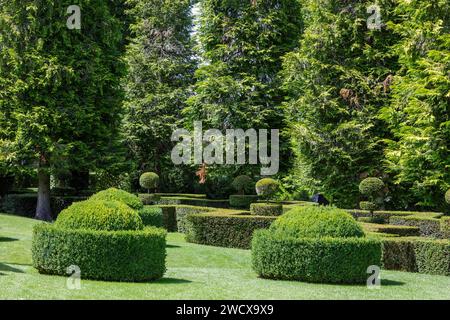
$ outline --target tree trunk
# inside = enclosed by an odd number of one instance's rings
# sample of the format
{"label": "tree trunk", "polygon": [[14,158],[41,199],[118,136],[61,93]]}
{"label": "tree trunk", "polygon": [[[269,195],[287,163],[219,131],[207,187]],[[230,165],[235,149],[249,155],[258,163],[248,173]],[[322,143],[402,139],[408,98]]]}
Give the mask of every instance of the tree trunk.
{"label": "tree trunk", "polygon": [[36,212],[35,218],[39,220],[50,221],[52,220],[50,201],[50,174],[40,167],[38,169],[38,183],[39,181],[38,190],[38,196]]}

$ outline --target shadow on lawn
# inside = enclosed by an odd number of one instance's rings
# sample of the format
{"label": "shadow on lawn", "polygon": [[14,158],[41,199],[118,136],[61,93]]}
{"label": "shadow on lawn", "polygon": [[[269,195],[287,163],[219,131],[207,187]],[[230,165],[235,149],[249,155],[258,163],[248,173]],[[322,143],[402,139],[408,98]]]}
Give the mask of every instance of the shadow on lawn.
{"label": "shadow on lawn", "polygon": [[0,242],[10,242],[17,241],[20,239],[5,237],[0,237]]}
{"label": "shadow on lawn", "polygon": [[381,279],[381,285],[384,286],[398,286],[405,285],[405,283],[403,282],[393,280],[385,279]]}
{"label": "shadow on lawn", "polygon": [[182,246],[175,245],[171,245],[169,244],[165,246],[168,248],[179,248]]}
{"label": "shadow on lawn", "polygon": [[171,278],[162,278],[162,279],[155,281],[155,283],[166,284],[183,284],[190,283],[193,281],[183,279]]}
{"label": "shadow on lawn", "polygon": [[[22,270],[12,267],[3,263],[0,263],[0,271],[10,272],[19,273],[25,273]],[[1,275],[5,275],[4,274],[0,272]]]}

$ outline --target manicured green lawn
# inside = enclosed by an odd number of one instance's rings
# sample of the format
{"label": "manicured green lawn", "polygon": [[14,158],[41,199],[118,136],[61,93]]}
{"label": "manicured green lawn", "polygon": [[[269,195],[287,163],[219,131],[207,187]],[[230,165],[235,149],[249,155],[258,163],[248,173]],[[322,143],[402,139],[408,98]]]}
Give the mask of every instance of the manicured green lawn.
{"label": "manicured green lawn", "polygon": [[167,271],[163,279],[150,283],[115,283],[83,280],[81,290],[70,290],[66,288],[66,277],[40,275],[31,266],[31,230],[36,221],[29,219],[0,214],[0,299],[450,299],[450,277],[425,275],[401,272],[382,271],[382,287],[378,290],[368,290],[366,286],[326,285],[295,282],[266,280],[257,278],[250,265],[250,251],[245,250],[211,247],[186,243],[181,234],[168,234],[168,245]]}

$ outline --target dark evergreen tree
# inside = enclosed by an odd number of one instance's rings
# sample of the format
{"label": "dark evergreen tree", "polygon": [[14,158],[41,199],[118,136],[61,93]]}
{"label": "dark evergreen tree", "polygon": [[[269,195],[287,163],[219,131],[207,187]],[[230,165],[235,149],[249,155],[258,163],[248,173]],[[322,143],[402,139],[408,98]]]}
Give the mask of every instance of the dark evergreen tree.
{"label": "dark evergreen tree", "polygon": [[[47,220],[51,219],[50,201],[50,175],[69,170],[84,172],[100,167],[106,168],[113,163],[117,166],[117,153],[119,146],[117,142],[120,120],[122,92],[120,88],[120,81],[125,69],[121,59],[123,43],[123,23],[112,14],[110,1],[102,0],[0,0],[0,102],[1,152],[19,167],[27,166],[37,168],[39,181],[38,204],[35,217]],[[81,10],[81,25],[77,26],[78,17],[67,19],[77,11],[67,8],[76,4]]]}
{"label": "dark evergreen tree", "polygon": [[302,181],[308,181],[317,187],[316,191],[322,192],[337,205],[343,207],[353,207],[357,205],[359,196],[358,186],[363,177],[383,175],[383,139],[389,136],[389,132],[377,117],[380,108],[389,102],[389,95],[392,76],[398,69],[396,53],[391,50],[391,46],[398,42],[398,36],[391,31],[390,24],[397,19],[392,9],[395,8],[395,0],[382,0],[377,2],[380,9],[381,24],[369,30],[367,21],[373,13],[366,13],[373,1],[303,0],[306,27],[298,49],[285,57],[283,75],[286,89],[291,100],[286,105],[286,112],[289,116],[292,134],[299,152],[297,170],[293,173]]}
{"label": "dark evergreen tree", "polygon": [[[188,106],[185,110],[186,126],[192,126],[194,121],[203,121],[204,130],[211,129],[223,130],[236,128],[245,129],[281,129],[285,128],[283,111],[280,107],[284,97],[280,89],[278,74],[281,69],[281,57],[295,47],[302,31],[302,23],[300,6],[298,0],[202,0],[200,4],[201,11],[198,31],[199,53],[202,63],[196,74],[195,94],[188,100]],[[259,172],[259,168],[254,166],[235,166],[229,167],[221,166],[216,169],[210,168],[209,175],[228,176],[230,186],[234,176],[247,173],[253,175]],[[282,157],[281,166],[285,168],[289,161],[287,139],[283,139],[281,150]]]}
{"label": "dark evergreen tree", "polygon": [[126,82],[126,116],[124,125],[128,144],[132,157],[136,162],[138,171],[136,176],[138,180],[139,174],[147,170],[155,171],[161,178],[162,188],[167,190],[174,186],[182,188],[185,181],[177,182],[184,173],[171,162],[170,155],[173,145],[171,141],[171,134],[178,127],[182,127],[181,118],[181,111],[185,106],[185,102],[189,95],[196,64],[193,53],[191,36],[192,26],[191,0],[129,0],[129,14],[133,20],[131,27],[131,42],[128,47],[127,58],[129,72]]}

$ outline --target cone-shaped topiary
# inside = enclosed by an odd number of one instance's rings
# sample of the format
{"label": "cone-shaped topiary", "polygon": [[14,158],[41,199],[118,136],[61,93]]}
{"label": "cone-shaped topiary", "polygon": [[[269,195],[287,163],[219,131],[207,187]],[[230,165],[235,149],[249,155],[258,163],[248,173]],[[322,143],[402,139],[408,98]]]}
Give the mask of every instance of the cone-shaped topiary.
{"label": "cone-shaped topiary", "polygon": [[140,177],[139,182],[141,187],[148,190],[149,193],[151,191],[149,190],[154,190],[158,187],[159,181],[159,177],[156,173],[152,172],[144,172]]}
{"label": "cone-shaped topiary", "polygon": [[240,175],[233,179],[232,186],[239,194],[245,194],[246,192],[250,192],[253,185],[253,181],[249,176],[245,175]]}
{"label": "cone-shaped topiary", "polygon": [[279,183],[275,180],[271,178],[263,178],[256,183],[256,191],[259,196],[265,199],[269,199],[274,196],[279,189]]}
{"label": "cone-shaped topiary", "polygon": [[91,196],[90,200],[101,200],[118,201],[124,203],[133,209],[138,210],[143,208],[143,204],[141,200],[136,196],[123,190],[118,189],[114,188],[109,188],[109,189],[101,191]]}

